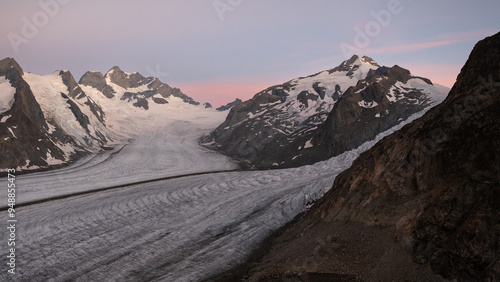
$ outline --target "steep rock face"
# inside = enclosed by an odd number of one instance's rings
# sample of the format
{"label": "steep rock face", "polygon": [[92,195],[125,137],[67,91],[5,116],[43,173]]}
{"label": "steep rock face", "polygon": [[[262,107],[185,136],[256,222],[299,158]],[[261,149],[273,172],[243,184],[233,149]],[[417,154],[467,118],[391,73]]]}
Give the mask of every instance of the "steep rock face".
{"label": "steep rock face", "polygon": [[[447,279],[496,281],[500,279],[500,55],[500,33],[481,41],[476,45],[446,100],[428,112],[421,118],[382,140],[354,161],[352,167],[338,176],[331,190],[308,211],[299,221],[284,228],[283,233],[273,240],[271,251],[250,272],[252,282],[264,277],[299,277],[305,273],[318,273],[343,274],[364,280],[438,280],[442,278],[432,276],[429,270]],[[399,270],[386,267],[399,264]]]}
{"label": "steep rock face", "polygon": [[[442,97],[432,97],[436,91],[441,91],[427,79],[412,76],[409,71],[396,65],[392,68],[382,67],[374,71],[370,71],[365,79],[360,81],[356,86],[348,89],[335,105],[326,121],[311,140],[311,144],[315,146],[310,150],[312,154],[328,156],[334,156],[346,151],[356,148],[368,140],[374,139],[376,135],[393,127],[412,115],[428,108]],[[447,91],[442,89],[443,94]]]}
{"label": "steep rock face", "polygon": [[64,134],[74,139],[76,143],[70,146],[76,149],[86,151],[91,151],[100,150],[103,144],[111,140],[108,136],[110,135],[104,123],[105,119],[104,111],[89,97],[83,91],[76,83],[72,75],[69,71],[57,71],[52,74],[44,76],[40,76],[33,74],[26,74],[22,77],[29,85],[44,114],[47,123],[52,126],[49,133],[56,129],[62,130]]}
{"label": "steep rock face", "polygon": [[50,128],[45,121],[44,115],[29,86],[23,78],[24,73],[20,66],[12,58],[7,58],[0,61],[0,76],[6,79],[1,83],[6,83],[15,88],[14,101],[11,108],[7,111],[0,114],[0,170],[33,166],[44,167],[48,166],[48,159],[64,160],[65,156],[61,149],[57,147],[52,139],[60,139],[64,142],[71,141],[60,132],[55,132],[53,138],[49,138],[47,132]]}
{"label": "steep rock face", "polygon": [[429,80],[412,76],[408,70],[395,66],[391,68],[381,67],[370,58],[354,56],[334,69],[321,72],[311,76],[295,79],[281,85],[274,86],[258,93],[251,99],[232,108],[225,122],[209,135],[202,138],[201,143],[241,160],[245,166],[260,168],[271,168],[301,166],[330,158],[343,152],[357,147],[364,142],[374,139],[376,135],[398,124],[413,114],[422,111],[443,100],[449,89],[432,84]]}
{"label": "steep rock face", "polygon": [[109,86],[106,82],[106,80],[102,73],[98,71],[87,71],[81,78],[79,82],[79,84],[92,87],[103,93],[107,98],[113,98],[115,93],[111,86]]}
{"label": "steep rock face", "polygon": [[68,96],[72,98],[83,102],[87,106],[88,106],[92,113],[97,117],[100,122],[105,123],[105,115],[101,107],[90,98],[86,94],[81,88],[72,75],[69,71],[60,71],[58,76],[61,76],[63,84],[67,86]]}
{"label": "steep rock face", "polygon": [[[19,170],[28,170],[43,169],[67,163],[86,153],[99,151],[106,144],[111,141],[113,136],[104,125],[106,117],[103,111],[78,85],[69,71],[58,71],[50,75],[40,76],[29,73],[24,73],[18,64],[12,59],[8,58],[0,61],[0,75],[2,86],[2,96],[9,94],[11,89],[14,93],[11,108],[6,111],[2,111],[0,115],[0,126],[2,159],[0,163],[0,171],[15,167]],[[4,87],[8,91],[3,91]]]}
{"label": "steep rock face", "polygon": [[183,93],[177,88],[173,88],[166,84],[161,82],[158,78],[150,77],[145,77],[136,72],[132,73],[126,73],[116,66],[109,70],[105,76],[98,72],[87,72],[80,80],[83,85],[92,87],[101,92],[108,98],[116,97],[120,99],[131,103],[136,107],[147,110],[151,107],[149,103],[164,104],[168,103],[168,98],[173,97],[181,99],[183,102],[194,105],[199,105],[199,103]]}
{"label": "steep rock face", "polygon": [[146,84],[146,78],[144,77],[140,74],[136,72],[130,74],[123,71],[117,66],[115,66],[109,70],[106,76],[107,77],[109,78],[111,82],[121,87],[126,89],[129,88],[136,88],[144,84]]}
{"label": "steep rock face", "polygon": [[76,81],[70,72],[66,70],[63,70],[59,72],[59,77],[60,75],[63,83],[63,84],[67,86],[68,96],[75,99],[81,99],[85,97],[85,94]]}

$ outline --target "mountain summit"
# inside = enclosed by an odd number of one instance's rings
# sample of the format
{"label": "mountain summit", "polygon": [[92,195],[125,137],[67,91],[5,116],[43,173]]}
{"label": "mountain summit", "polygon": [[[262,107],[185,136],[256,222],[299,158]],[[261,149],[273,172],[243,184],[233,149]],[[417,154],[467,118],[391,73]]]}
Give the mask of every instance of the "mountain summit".
{"label": "mountain summit", "polygon": [[239,159],[244,166],[259,168],[273,168],[299,166],[327,159],[343,152],[357,147],[366,141],[374,139],[376,135],[398,124],[413,114],[420,112],[443,100],[448,91],[446,87],[435,85],[428,79],[412,76],[410,72],[398,66],[382,67],[371,58],[354,56],[332,69],[323,71],[310,76],[295,78],[283,84],[270,87],[258,93],[251,99],[233,107],[230,111],[225,122],[209,135],[202,138],[201,143],[208,147],[219,151]]}
{"label": "mountain summit", "polygon": [[172,97],[180,98],[183,102],[194,105],[200,105],[195,100],[181,92],[179,88],[173,88],[162,82],[158,78],[150,77],[145,77],[136,72],[132,73],[123,72],[117,65],[108,71],[104,77],[101,72],[90,71],[84,74],[80,80],[80,83],[85,86],[91,87],[103,93],[108,98],[118,97],[121,100],[131,102],[134,106],[148,110],[151,103],[162,104],[168,104],[167,98]]}
{"label": "mountain summit", "polygon": [[107,129],[104,123],[105,115],[101,108],[83,92],[69,71],[58,71],[48,76],[39,76],[24,72],[14,59],[8,58],[0,61],[0,83],[2,97],[8,94],[10,107],[4,107],[0,114],[0,169],[17,168],[21,170],[37,169],[66,163],[87,152],[96,152],[105,144],[112,141],[114,137]]}

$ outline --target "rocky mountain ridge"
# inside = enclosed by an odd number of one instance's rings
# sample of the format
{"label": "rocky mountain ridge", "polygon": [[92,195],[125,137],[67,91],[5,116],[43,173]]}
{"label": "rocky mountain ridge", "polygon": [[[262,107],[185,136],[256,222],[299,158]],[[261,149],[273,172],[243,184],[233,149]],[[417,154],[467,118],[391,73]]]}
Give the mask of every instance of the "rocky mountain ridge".
{"label": "rocky mountain ridge", "polygon": [[200,103],[181,92],[180,89],[171,87],[167,84],[161,82],[158,78],[150,77],[145,77],[136,72],[132,73],[127,73],[123,71],[117,66],[112,68],[103,76],[101,72],[91,71],[84,74],[80,80],[80,84],[94,88],[102,92],[106,97],[111,99],[116,96],[121,100],[133,103],[134,106],[148,110],[151,103],[162,104],[166,104],[169,102],[166,99],[172,96],[182,99],[183,102],[194,105],[199,105]]}
{"label": "rocky mountain ridge", "polygon": [[7,58],[0,61],[0,136],[0,171],[15,167],[19,171],[39,170],[69,163],[88,153],[95,153],[124,139],[125,135],[117,129],[116,120],[121,117],[110,118],[109,113],[116,108],[128,116],[135,111],[147,111],[154,105],[166,107],[169,101],[175,103],[165,111],[185,106],[186,111],[190,106],[195,107],[200,104],[176,88],[170,86],[153,77],[144,77],[138,73],[127,74],[118,67],[114,67],[104,75],[100,72],[88,72],[84,74],[78,84],[69,70],[61,70],[45,76],[40,76],[24,72],[14,59]]}
{"label": "rocky mountain ridge", "polygon": [[106,130],[104,123],[104,114],[101,108],[85,95],[77,84],[69,71],[60,71],[46,77],[42,77],[27,73],[11,58],[7,58],[0,61],[0,77],[4,77],[2,84],[12,86],[12,107],[0,113],[0,148],[2,157],[0,164],[0,169],[16,168],[20,170],[44,168],[65,163],[86,152],[92,152],[98,150],[112,138],[110,132]]}
{"label": "rocky mountain ridge", "polygon": [[236,100],[225,105],[221,106],[215,109],[218,111],[223,111],[230,110],[231,108],[240,104],[243,102],[241,99],[237,98],[238,99],[234,99]]}
{"label": "rocky mountain ridge", "polygon": [[241,161],[244,166],[255,168],[279,168],[305,165],[324,160],[361,145],[365,141],[372,140],[378,134],[398,124],[413,114],[427,109],[443,100],[449,90],[445,87],[435,85],[428,79],[412,76],[409,71],[398,66],[390,67],[381,67],[372,58],[355,56],[334,68],[306,77],[297,78],[280,85],[270,87],[258,93],[251,99],[233,107],[230,111],[225,122],[210,134],[201,138],[201,143],[208,147],[229,155]]}

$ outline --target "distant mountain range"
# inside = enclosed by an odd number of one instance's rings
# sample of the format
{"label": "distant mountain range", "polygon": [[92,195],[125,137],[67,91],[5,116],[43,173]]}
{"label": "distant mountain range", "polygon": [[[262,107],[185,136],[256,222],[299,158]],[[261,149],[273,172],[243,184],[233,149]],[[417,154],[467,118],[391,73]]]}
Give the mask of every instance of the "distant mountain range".
{"label": "distant mountain range", "polygon": [[[125,73],[118,67],[113,67],[105,75],[97,71],[88,71],[77,83],[68,70],[58,71],[46,76],[40,76],[24,72],[14,59],[7,58],[0,61],[0,169],[16,168],[20,170],[33,170],[51,167],[68,163],[88,153],[95,153],[122,140],[124,136],[116,124],[117,120],[132,115],[138,111],[162,110],[169,111],[173,109],[196,110],[203,109],[197,102],[183,93],[177,88],[173,88],[154,77],[144,77],[138,73]],[[120,111],[121,115],[114,116],[116,111]]]}
{"label": "distant mountain range", "polygon": [[236,158],[247,168],[276,168],[300,166],[324,160],[357,147],[366,141],[374,139],[376,135],[398,124],[412,115],[426,110],[442,101],[448,92],[448,88],[432,83],[429,79],[413,76],[409,71],[398,66],[388,67],[379,66],[372,58],[354,56],[334,68],[305,77],[296,78],[280,85],[270,87],[258,93],[251,99],[234,106],[230,111],[225,122],[209,135],[203,137],[200,142],[205,146]]}
{"label": "distant mountain range", "polygon": [[[443,100],[448,91],[446,87],[435,85],[428,79],[412,76],[409,71],[398,66],[382,67],[369,57],[354,56],[335,68],[309,76],[297,78],[280,85],[270,87],[258,93],[251,99],[244,102],[239,99],[215,110],[220,111],[229,111],[225,122],[210,134],[201,138],[201,144],[238,159],[245,168],[275,168],[299,166],[323,160],[355,148],[412,115],[424,111]],[[0,169],[17,168],[21,170],[41,169],[65,164],[89,153],[95,153],[117,143],[139,130],[128,125],[118,124],[124,120],[133,120],[135,116],[143,113],[213,110],[209,104],[202,105],[178,89],[170,86],[153,77],[145,77],[138,73],[126,73],[116,66],[112,68],[104,75],[98,71],[87,71],[77,83],[70,71],[64,70],[45,76],[40,76],[24,72],[14,59],[8,58],[0,61],[0,89],[1,93],[0,116]],[[154,126],[145,124],[140,127]]]}
{"label": "distant mountain range", "polygon": [[79,81],[80,85],[91,87],[100,91],[108,98],[119,97],[120,100],[124,100],[133,104],[134,106],[148,110],[151,103],[162,104],[166,104],[169,102],[166,99],[172,96],[182,99],[183,102],[198,106],[200,103],[195,101],[183,93],[177,88],[173,88],[166,84],[161,82],[158,78],[148,77],[147,78],[136,72],[132,73],[126,73],[116,66],[109,70],[104,77],[101,72],[91,71],[85,73]]}

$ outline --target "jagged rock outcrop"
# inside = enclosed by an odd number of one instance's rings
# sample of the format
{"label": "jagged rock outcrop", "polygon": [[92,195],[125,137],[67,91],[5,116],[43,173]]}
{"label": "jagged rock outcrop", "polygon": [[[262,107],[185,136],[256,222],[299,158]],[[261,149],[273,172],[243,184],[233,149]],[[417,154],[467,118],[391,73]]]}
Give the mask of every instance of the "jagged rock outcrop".
{"label": "jagged rock outcrop", "polygon": [[258,93],[251,99],[233,107],[230,111],[225,122],[209,135],[202,138],[200,142],[208,147],[229,155],[241,161],[244,166],[255,168],[271,168],[294,167],[313,163],[324,160],[355,148],[367,141],[374,139],[376,135],[400,123],[411,115],[427,109],[443,100],[448,91],[445,87],[434,85],[427,79],[412,76],[409,71],[398,66],[390,67],[381,67],[369,57],[355,56],[335,68],[306,77],[298,78],[282,84],[271,87]]}
{"label": "jagged rock outcrop", "polygon": [[108,77],[111,82],[125,89],[132,88],[136,88],[148,83],[147,80],[144,76],[136,72],[132,73],[126,73],[117,66],[115,66],[109,70],[106,76]]}
{"label": "jagged rock outcrop", "polygon": [[[100,122],[105,123],[105,115],[101,107],[89,97],[86,94],[81,88],[79,84],[75,80],[71,73],[68,70],[58,72],[62,79],[63,84],[67,86],[68,96],[74,99],[81,101],[88,106],[92,113],[97,117]],[[71,105],[73,102],[67,101]],[[73,104],[71,108],[76,108]]]}
{"label": "jagged rock outcrop", "polygon": [[0,149],[2,153],[2,158],[0,162],[0,170],[5,170],[9,168],[16,168],[20,171],[28,170],[45,169],[55,165],[66,164],[86,153],[99,151],[106,144],[111,141],[111,135],[105,125],[105,114],[101,107],[90,98],[86,94],[76,82],[69,71],[59,71],[47,76],[39,76],[29,73],[24,73],[21,68],[13,59],[8,58],[0,61],[0,77],[4,77],[1,84],[10,87],[14,93],[12,107],[0,114]]}
{"label": "jagged rock outcrop", "polygon": [[221,106],[215,109],[218,111],[223,111],[230,110],[231,108],[240,104],[243,102],[241,99],[237,98],[238,99],[234,99],[236,100],[225,105]]}
{"label": "jagged rock outcrop", "polygon": [[115,92],[112,87],[107,84],[106,81],[105,77],[103,75],[100,71],[87,71],[81,78],[79,82],[79,84],[92,87],[96,89],[102,93],[108,98],[113,98],[115,93]]}
{"label": "jagged rock outcrop", "polygon": [[181,92],[180,89],[171,87],[167,84],[161,82],[158,78],[150,77],[145,77],[136,72],[132,73],[126,73],[117,66],[115,66],[108,71],[105,76],[98,72],[88,72],[84,74],[80,80],[80,84],[91,87],[99,91],[108,98],[118,97],[120,100],[124,100],[132,103],[135,107],[142,108],[146,110],[150,108],[149,102],[159,104],[168,104],[167,98],[172,97],[180,98],[183,102],[194,105],[200,105],[195,100]]}
{"label": "jagged rock outcrop", "polygon": [[333,186],[302,218],[286,227],[272,240],[270,250],[261,260],[251,265],[249,281],[257,281],[266,277],[272,281],[295,279],[299,281],[315,281],[310,278],[319,273],[326,277],[343,277],[350,280],[381,281],[436,281],[446,279],[481,281],[496,281],[500,279],[500,70],[500,33],[481,41],[476,45],[445,101],[427,112],[424,116],[377,143],[372,149],[360,155],[350,168],[337,177]]}

